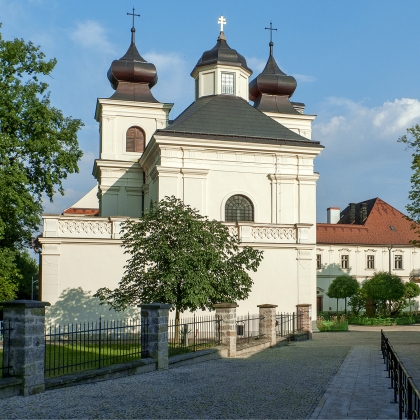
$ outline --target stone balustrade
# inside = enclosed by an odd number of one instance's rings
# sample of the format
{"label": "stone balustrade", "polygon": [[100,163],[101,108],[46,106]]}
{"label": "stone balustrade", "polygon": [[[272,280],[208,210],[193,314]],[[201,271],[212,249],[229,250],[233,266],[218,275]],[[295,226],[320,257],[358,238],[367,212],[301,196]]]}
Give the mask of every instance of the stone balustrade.
{"label": "stone balustrade", "polygon": [[[44,230],[43,237],[105,239],[121,239],[121,223],[127,219],[127,217],[105,217],[44,215]],[[288,243],[292,244],[301,243],[307,243],[309,239],[309,230],[312,225],[300,224],[278,225],[280,224],[248,223],[238,223],[240,224],[228,223],[223,223],[228,227],[230,234],[239,236],[242,242],[249,243]]]}

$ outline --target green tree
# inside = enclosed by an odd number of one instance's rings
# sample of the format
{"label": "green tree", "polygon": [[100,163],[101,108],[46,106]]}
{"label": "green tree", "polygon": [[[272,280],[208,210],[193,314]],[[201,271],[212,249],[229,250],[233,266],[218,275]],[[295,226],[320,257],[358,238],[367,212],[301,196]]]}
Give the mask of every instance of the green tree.
{"label": "green tree", "polygon": [[15,260],[15,252],[9,249],[5,248],[6,249],[0,249],[0,302],[3,301],[13,300],[16,298],[19,286],[19,282],[22,277],[16,265]]}
{"label": "green tree", "polygon": [[370,279],[365,282],[362,286],[368,299],[374,300],[374,306],[381,316],[386,316],[393,315],[399,312],[402,308],[401,300],[404,298],[405,291],[406,291],[403,283],[400,277],[386,272],[378,272]]}
{"label": "green tree", "polygon": [[408,282],[404,283],[404,290],[405,288],[404,298],[408,300],[408,306],[410,306],[410,314],[411,312],[412,304],[414,298],[420,295],[420,287],[416,283],[409,281],[411,282]]}
{"label": "green tree", "polygon": [[42,80],[50,75],[56,64],[56,59],[45,60],[45,56],[38,46],[20,39],[9,41],[3,39],[0,32],[0,219],[0,249],[3,253],[3,257],[10,259],[8,264],[18,266],[19,262],[15,260],[16,252],[4,252],[8,249],[12,251],[20,250],[29,245],[34,231],[39,228],[43,194],[51,200],[57,188],[62,195],[64,193],[62,182],[68,174],[78,172],[78,162],[82,155],[77,143],[77,133],[83,123],[79,120],[64,116],[61,111],[51,105],[48,84]]}
{"label": "green tree", "polygon": [[[412,159],[411,168],[413,172],[410,180],[411,184],[411,188],[408,196],[410,202],[406,207],[408,215],[413,222],[412,227],[420,237],[420,125],[417,124],[412,127],[406,129],[407,134],[399,138],[398,141],[406,145],[406,147],[412,150]],[[416,245],[420,245],[420,240],[413,240],[412,243]]]}
{"label": "green tree", "polygon": [[32,286],[33,288],[33,296],[36,301],[38,299],[39,291],[39,285],[38,281],[39,275],[39,266],[36,260],[33,259],[28,253],[24,251],[19,251],[15,257],[16,265],[20,273],[22,278],[19,282],[19,286],[17,294],[18,299],[32,299]]}
{"label": "green tree", "polygon": [[350,307],[351,305],[351,310],[354,315],[357,316],[359,315],[361,311],[366,309],[366,303],[367,297],[365,292],[363,288],[361,287],[360,286],[354,295],[350,297],[349,302]]}
{"label": "green tree", "polygon": [[114,309],[122,309],[145,302],[159,302],[171,304],[176,311],[176,321],[180,320],[180,313],[186,310],[209,309],[216,303],[243,300],[249,296],[253,282],[247,271],[256,271],[262,259],[263,252],[249,247],[241,247],[237,236],[231,236],[227,227],[218,222],[202,216],[194,209],[172,196],[153,204],[151,209],[138,221],[129,220],[124,223],[123,246],[129,257],[124,276],[115,290],[104,288],[99,289],[94,296],[99,297],[102,302],[110,304]]}
{"label": "green tree", "polygon": [[355,294],[359,288],[359,284],[354,277],[349,275],[344,274],[335,278],[330,285],[327,292],[327,296],[331,298],[337,298],[337,314],[338,312],[338,299],[345,299],[345,313],[347,313],[347,299]]}

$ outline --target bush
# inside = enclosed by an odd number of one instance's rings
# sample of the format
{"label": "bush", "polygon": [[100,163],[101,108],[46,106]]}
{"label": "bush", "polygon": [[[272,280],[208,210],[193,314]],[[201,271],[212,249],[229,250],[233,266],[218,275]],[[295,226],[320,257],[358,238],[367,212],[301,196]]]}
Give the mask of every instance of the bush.
{"label": "bush", "polygon": [[319,316],[317,320],[317,328],[322,332],[346,331],[348,331],[348,322],[345,315],[341,315],[340,317],[335,316],[331,316],[327,319],[326,320],[323,316]]}

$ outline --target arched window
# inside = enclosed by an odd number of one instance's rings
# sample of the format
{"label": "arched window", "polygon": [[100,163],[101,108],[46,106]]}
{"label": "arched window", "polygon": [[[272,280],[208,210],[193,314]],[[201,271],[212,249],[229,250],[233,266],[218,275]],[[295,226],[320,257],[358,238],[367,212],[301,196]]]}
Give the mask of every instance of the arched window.
{"label": "arched window", "polygon": [[126,151],[129,152],[137,152],[141,153],[144,151],[145,145],[145,136],[144,131],[140,128],[136,126],[135,126],[128,128],[126,135]]}
{"label": "arched window", "polygon": [[229,198],[226,203],[225,208],[225,222],[254,221],[254,208],[252,202],[248,198],[243,195],[234,195]]}

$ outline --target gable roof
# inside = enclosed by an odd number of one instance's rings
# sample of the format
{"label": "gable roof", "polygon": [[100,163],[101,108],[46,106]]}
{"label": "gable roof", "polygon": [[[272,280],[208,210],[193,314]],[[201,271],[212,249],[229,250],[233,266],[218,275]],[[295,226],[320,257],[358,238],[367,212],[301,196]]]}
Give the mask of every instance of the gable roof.
{"label": "gable roof", "polygon": [[349,223],[349,219],[350,205],[342,211],[340,221],[336,224],[317,223],[317,243],[334,244],[355,244],[378,245],[408,245],[411,240],[419,240],[418,236],[412,228],[412,222],[407,219],[405,215],[390,205],[379,198],[374,198],[356,204],[356,215],[364,202],[366,203],[367,211],[367,217],[362,224]]}
{"label": "gable roof", "polygon": [[185,137],[199,137],[211,138],[216,140],[243,141],[307,146],[322,147],[319,142],[310,140],[290,130],[250,105],[242,98],[232,95],[212,95],[199,98],[182,113],[165,129],[157,130],[155,134],[162,135],[181,135]]}
{"label": "gable roof", "polygon": [[96,184],[91,190],[70,207],[63,211],[63,215],[82,215],[99,216],[99,201],[97,197],[98,187]]}

